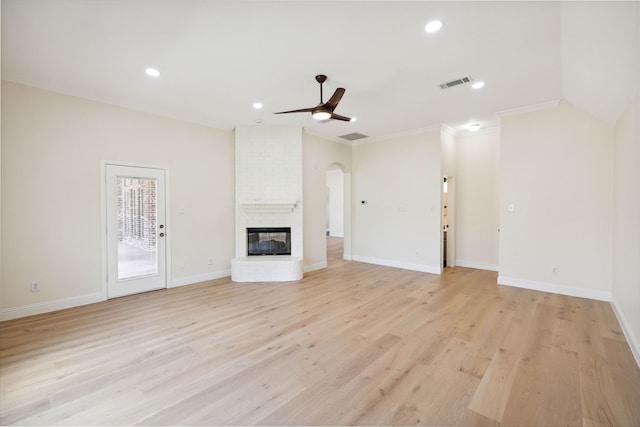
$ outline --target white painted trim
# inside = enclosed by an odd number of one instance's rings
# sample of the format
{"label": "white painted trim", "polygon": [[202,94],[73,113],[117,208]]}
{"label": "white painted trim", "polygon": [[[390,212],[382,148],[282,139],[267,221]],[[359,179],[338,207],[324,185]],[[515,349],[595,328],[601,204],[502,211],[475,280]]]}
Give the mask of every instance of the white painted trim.
{"label": "white painted trim", "polygon": [[441,267],[431,266],[426,265],[409,263],[400,261],[383,259],[354,255],[352,260],[360,262],[397,268],[434,274],[440,275],[442,271]]}
{"label": "white painted trim", "polygon": [[529,280],[521,279],[499,275],[496,282],[500,285],[503,285],[517,287],[539,291],[578,297],[609,302],[611,299],[611,292],[607,291],[589,290],[562,285],[550,283],[533,281]]}
{"label": "white painted trim", "polygon": [[303,272],[307,273],[308,272],[314,271],[326,268],[328,264],[327,263],[326,261],[322,262],[306,265],[303,268]]}
{"label": "white painted trim", "polygon": [[353,259],[351,255],[347,254],[343,254],[343,260],[350,261],[354,260]]}
{"label": "white painted trim", "polygon": [[499,117],[511,116],[523,114],[536,111],[556,108],[559,104],[561,100],[558,99],[550,101],[531,105],[529,105],[501,111],[494,113]]}
{"label": "white painted trim", "polygon": [[455,137],[457,133],[455,129],[448,125],[444,123],[441,126],[441,132],[443,132],[453,137]]}
{"label": "white painted trim", "polygon": [[638,367],[640,367],[640,342],[638,338],[634,335],[631,325],[624,316],[622,311],[618,308],[619,306],[614,298],[612,298],[611,303],[614,312],[622,328],[625,337],[629,345]]}
{"label": "white painted trim", "polygon": [[203,282],[222,278],[231,276],[231,270],[218,270],[220,271],[211,272],[198,275],[191,276],[179,278],[171,279],[168,285],[168,288],[172,288],[184,286]]}
{"label": "white painted trim", "polygon": [[483,128],[482,127],[477,131],[476,132],[472,132],[468,130],[465,130],[460,132],[455,136],[462,137],[466,137],[479,135],[495,133],[499,133],[500,131],[500,127],[498,126],[493,126],[489,127]]}
{"label": "white painted trim", "polygon": [[96,292],[94,293],[80,296],[64,298],[56,300],[37,303],[4,309],[0,309],[0,321],[4,321],[24,317],[51,312],[104,301],[107,299],[103,297],[103,292]]}
{"label": "white painted trim", "polygon": [[461,260],[456,259],[456,267],[463,267],[484,270],[495,271],[499,271],[498,265],[471,261]]}

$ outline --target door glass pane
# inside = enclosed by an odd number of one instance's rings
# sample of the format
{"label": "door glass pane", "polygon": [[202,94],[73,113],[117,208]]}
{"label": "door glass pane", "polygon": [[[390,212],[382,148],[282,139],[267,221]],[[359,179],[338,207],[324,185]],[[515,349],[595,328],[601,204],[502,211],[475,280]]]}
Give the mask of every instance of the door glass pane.
{"label": "door glass pane", "polygon": [[125,279],[156,274],[158,270],[156,236],[156,202],[157,180],[148,178],[124,177],[117,177],[118,233],[118,279]]}

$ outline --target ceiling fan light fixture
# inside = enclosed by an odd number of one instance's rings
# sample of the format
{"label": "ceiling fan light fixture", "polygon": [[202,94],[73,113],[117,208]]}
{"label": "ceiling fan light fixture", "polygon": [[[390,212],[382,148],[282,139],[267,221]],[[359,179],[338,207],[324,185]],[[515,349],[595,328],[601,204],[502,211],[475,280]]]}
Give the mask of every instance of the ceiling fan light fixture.
{"label": "ceiling fan light fixture", "polygon": [[331,118],[331,112],[330,112],[325,109],[319,108],[312,111],[312,117],[316,120],[320,121],[325,120]]}

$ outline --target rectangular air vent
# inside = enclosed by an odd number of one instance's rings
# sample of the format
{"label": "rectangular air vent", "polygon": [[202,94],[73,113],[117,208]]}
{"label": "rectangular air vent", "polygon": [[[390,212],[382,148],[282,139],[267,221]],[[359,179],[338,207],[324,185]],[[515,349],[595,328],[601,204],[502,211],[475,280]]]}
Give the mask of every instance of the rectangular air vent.
{"label": "rectangular air vent", "polygon": [[461,84],[469,83],[469,82],[473,81],[473,79],[470,75],[465,77],[454,80],[441,84],[440,85],[441,88],[444,89],[450,88]]}
{"label": "rectangular air vent", "polygon": [[369,136],[359,133],[352,133],[350,134],[346,134],[339,137],[347,140],[352,141],[360,139],[366,138]]}

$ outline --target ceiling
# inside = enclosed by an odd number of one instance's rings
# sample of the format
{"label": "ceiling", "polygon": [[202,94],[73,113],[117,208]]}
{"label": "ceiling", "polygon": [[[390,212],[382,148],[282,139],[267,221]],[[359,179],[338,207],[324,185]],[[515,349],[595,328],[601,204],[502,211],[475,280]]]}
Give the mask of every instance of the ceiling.
{"label": "ceiling", "polygon": [[[308,132],[331,139],[357,131],[374,140],[446,124],[458,132],[465,132],[467,124],[476,122],[485,128],[499,125],[498,112],[566,98],[610,123],[615,121],[638,89],[638,2],[525,2],[319,1],[107,0],[2,0],[2,78],[49,90],[224,129],[250,125],[302,125]],[[313,76],[325,73],[324,101],[340,86],[347,90],[335,113],[358,119],[354,122],[333,121],[317,122],[308,113],[277,115],[273,112],[315,106],[319,101],[319,86]],[[487,85],[476,91],[467,84],[443,90],[438,85],[467,75]],[[445,24],[438,33],[425,33],[425,24],[436,18]],[[149,66],[162,72],[158,78],[148,77],[144,71]],[[255,101],[264,104],[261,110],[252,108]],[[605,15],[605,28],[595,26]]]}

